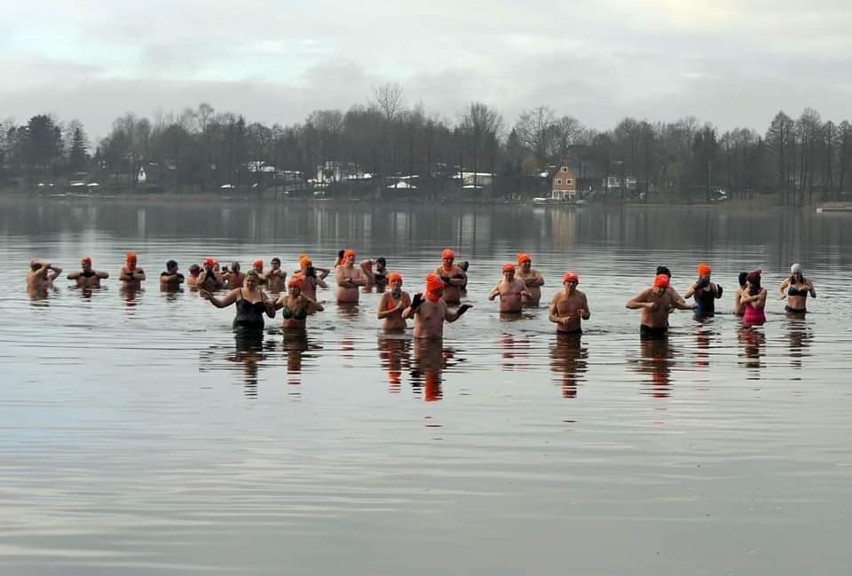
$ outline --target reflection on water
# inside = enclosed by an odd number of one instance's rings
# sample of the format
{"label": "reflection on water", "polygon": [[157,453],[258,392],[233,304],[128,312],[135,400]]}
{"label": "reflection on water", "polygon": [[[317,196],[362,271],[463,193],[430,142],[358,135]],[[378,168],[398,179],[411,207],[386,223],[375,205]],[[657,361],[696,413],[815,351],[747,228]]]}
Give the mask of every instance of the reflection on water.
{"label": "reflection on water", "polygon": [[589,354],[588,347],[583,345],[582,336],[578,334],[557,334],[555,340],[550,346],[550,366],[557,384],[561,386],[562,396],[567,399],[571,399],[577,397],[577,389],[580,383],[584,382],[586,373],[588,369],[588,360]]}
{"label": "reflection on water", "polygon": [[809,348],[814,338],[811,328],[803,317],[790,317],[788,314],[785,330],[788,339],[789,349],[790,367],[797,369],[801,369],[803,359],[810,356]]}
{"label": "reflection on water", "polygon": [[740,365],[744,367],[748,370],[747,380],[759,380],[761,376],[761,369],[765,367],[764,360],[766,338],[763,326],[749,326],[743,325],[738,328],[737,333],[738,340],[742,348],[742,352],[740,356]]}
{"label": "reflection on water", "polygon": [[[844,574],[851,560],[843,535],[852,530],[852,458],[848,367],[852,358],[852,303],[843,297],[852,260],[850,221],[793,212],[640,209],[582,210],[381,205],[241,202],[180,204],[10,202],[0,198],[0,257],[22,273],[1,276],[0,385],[0,521],[6,529],[0,551],[0,574],[173,574],[189,572],[287,574],[433,574],[440,571],[502,575],[562,571],[651,574],[738,572],[774,576],[781,564],[792,574]],[[225,262],[281,256],[283,269],[294,270],[302,252],[328,266],[341,246],[352,246],[366,257],[386,256],[414,292],[448,246],[472,261],[466,299],[476,307],[445,328],[443,342],[382,333],[375,313],[380,293],[362,292],[358,307],[337,307],[334,287],[317,293],[326,310],[309,317],[307,331],[282,330],[280,316],[250,338],[234,337],[230,318],[190,291],[160,292],[150,280],[131,294],[110,278],[101,289],[79,290],[63,280],[45,294],[25,292],[23,278],[29,258],[44,255],[62,265],[89,254],[106,269],[118,269],[129,246],[147,262],[175,260],[187,265],[211,254]],[[687,288],[697,261],[709,261],[719,282],[734,286],[738,270],[761,265],[768,285],[785,277],[791,261],[804,261],[821,288],[806,318],[787,318],[781,301],[769,302],[765,326],[746,329],[730,314],[697,324],[688,314],[673,314],[668,340],[639,341],[636,314],[624,310],[625,297],[648,283],[658,261],[669,265],[678,291]],[[578,270],[594,313],[581,336],[555,335],[544,306],[508,320],[486,298],[501,265],[520,251],[530,253],[545,278],[545,302],[566,269]]]}
{"label": "reflection on water", "polygon": [[644,393],[648,393],[654,398],[666,398],[670,396],[671,388],[671,374],[676,355],[674,349],[670,344],[669,337],[657,339],[640,339],[640,356],[636,366],[637,371],[647,376],[642,382],[646,390]]}
{"label": "reflection on water", "polygon": [[392,393],[399,393],[402,381],[402,374],[411,370],[411,340],[405,337],[397,337],[379,336],[378,341],[379,358],[382,369],[386,371],[388,386],[388,390]]}

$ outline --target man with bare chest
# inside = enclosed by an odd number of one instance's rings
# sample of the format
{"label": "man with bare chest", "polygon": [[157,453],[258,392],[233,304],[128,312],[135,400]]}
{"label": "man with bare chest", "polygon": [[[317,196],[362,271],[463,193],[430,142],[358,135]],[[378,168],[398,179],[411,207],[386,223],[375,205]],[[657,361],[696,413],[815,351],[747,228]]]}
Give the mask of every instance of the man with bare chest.
{"label": "man with bare chest", "polygon": [[335,272],[335,277],[338,287],[337,298],[338,304],[357,304],[359,301],[359,287],[366,285],[366,279],[360,268],[354,266],[356,255],[353,249],[345,250],[341,260],[341,264],[336,267]]}
{"label": "man with bare chest", "polygon": [[502,268],[503,277],[492,290],[487,298],[491,301],[500,296],[500,313],[506,313],[519,314],[522,310],[522,299],[530,295],[525,286],[524,282],[515,277],[515,268],[513,263],[505,263]]}
{"label": "man with bare chest", "polygon": [[646,288],[626,303],[627,309],[640,309],[640,337],[645,340],[649,340],[666,338],[668,333],[668,318],[673,309],[692,310],[694,306],[685,303],[682,299],[669,290],[669,277],[661,273],[656,276],[651,287]]}
{"label": "man with bare chest", "polygon": [[414,318],[414,330],[413,334],[415,338],[439,339],[443,338],[443,327],[445,321],[450,323],[454,322],[466,312],[471,306],[466,304],[461,306],[455,311],[451,311],[446,302],[442,299],[445,283],[437,274],[427,274],[426,279],[425,293],[415,293],[410,304],[403,312],[402,318]]}
{"label": "man with bare chest", "polygon": [[449,304],[459,304],[462,290],[466,285],[467,279],[465,271],[459,266],[454,264],[455,254],[451,249],[444,249],[441,256],[442,260],[442,265],[436,269],[435,273],[444,283],[444,289],[442,299]]}
{"label": "man with bare chest", "polygon": [[518,267],[516,273],[516,277],[525,283],[528,295],[523,297],[523,304],[529,306],[538,306],[541,299],[541,288],[544,284],[543,276],[535,269],[531,268],[531,258],[528,254],[520,253],[517,257]]}
{"label": "man with bare chest", "polygon": [[582,334],[581,321],[590,319],[590,312],[586,295],[582,292],[576,289],[579,282],[579,276],[574,272],[568,271],[563,276],[563,290],[555,294],[551,301],[549,311],[549,320],[557,324],[557,334]]}

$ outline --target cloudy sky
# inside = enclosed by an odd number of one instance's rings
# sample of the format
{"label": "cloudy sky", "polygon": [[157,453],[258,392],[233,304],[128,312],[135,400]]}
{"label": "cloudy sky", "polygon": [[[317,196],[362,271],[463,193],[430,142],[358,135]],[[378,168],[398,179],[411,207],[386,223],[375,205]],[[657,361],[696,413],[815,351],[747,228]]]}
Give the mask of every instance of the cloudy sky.
{"label": "cloudy sky", "polygon": [[376,86],[390,81],[402,85],[406,105],[422,103],[427,112],[453,121],[468,102],[481,101],[501,111],[510,126],[522,110],[544,104],[593,128],[607,129],[626,115],[661,122],[691,115],[725,129],[741,126],[763,131],[779,109],[795,117],[806,107],[816,108],[826,120],[852,119],[852,3],[848,0],[246,0],[150,0],[143,2],[120,0],[0,0],[0,119],[12,117],[21,124],[36,113],[52,113],[61,120],[82,119],[92,137],[104,136],[113,120],[127,111],[150,117],[208,102],[218,111],[242,112],[249,121],[290,124],[303,120],[310,111],[368,102]]}

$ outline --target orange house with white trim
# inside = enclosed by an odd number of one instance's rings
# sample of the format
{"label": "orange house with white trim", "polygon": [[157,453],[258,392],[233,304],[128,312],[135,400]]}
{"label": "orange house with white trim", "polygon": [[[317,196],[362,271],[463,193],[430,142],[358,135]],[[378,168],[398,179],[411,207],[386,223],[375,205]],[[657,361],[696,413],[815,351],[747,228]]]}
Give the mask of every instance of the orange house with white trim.
{"label": "orange house with white trim", "polygon": [[553,176],[552,185],[551,199],[555,201],[571,201],[575,199],[577,194],[577,180],[573,170],[570,167],[562,165],[559,169]]}

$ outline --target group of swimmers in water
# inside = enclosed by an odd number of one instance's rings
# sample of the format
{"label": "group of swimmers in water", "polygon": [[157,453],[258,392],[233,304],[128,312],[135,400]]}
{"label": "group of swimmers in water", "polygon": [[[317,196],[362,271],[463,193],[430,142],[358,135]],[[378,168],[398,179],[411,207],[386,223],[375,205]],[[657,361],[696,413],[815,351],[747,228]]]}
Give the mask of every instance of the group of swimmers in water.
{"label": "group of swimmers in water", "polygon": [[[179,271],[177,261],[169,260],[158,280],[163,291],[176,290],[185,285],[218,308],[236,306],[234,329],[240,331],[263,331],[264,317],[273,318],[281,311],[284,329],[304,330],[309,316],[325,309],[317,298],[317,288],[329,288],[326,279],[332,276],[337,288],[336,299],[339,306],[357,306],[362,291],[370,292],[375,287],[380,294],[377,315],[385,332],[404,332],[412,318],[414,338],[442,339],[444,322],[454,323],[473,306],[460,303],[468,282],[468,262],[456,263],[456,254],[448,248],[442,251],[440,265],[426,276],[423,290],[410,294],[403,289],[402,274],[388,271],[385,257],[356,263],[356,252],[348,249],[339,251],[337,259],[330,268],[316,267],[307,255],[299,256],[299,269],[288,277],[279,258],[273,258],[267,271],[262,260],[256,260],[248,272],[243,273],[238,261],[224,267],[211,257],[191,266],[187,277]],[[693,311],[697,319],[715,316],[716,301],[723,296],[723,288],[711,279],[712,270],[707,263],[697,265],[697,277],[681,296],[671,285],[671,272],[664,266],[658,267],[652,284],[627,301],[626,308],[640,310],[640,335],[642,339],[661,339],[667,336],[670,314],[676,309]],[[524,307],[539,307],[545,278],[533,267],[529,254],[519,253],[515,262],[507,262],[502,266],[500,279],[488,295],[490,302],[498,298],[500,314],[520,314]],[[570,270],[562,275],[562,287],[550,300],[548,318],[561,336],[582,334],[582,323],[591,316],[587,296],[578,289],[579,275]],[[764,324],[767,291],[761,284],[761,270],[739,273],[739,285],[734,294],[733,314],[742,317],[743,325],[752,326]],[[807,297],[817,297],[812,281],[804,277],[801,264],[793,264],[789,275],[778,287],[779,296],[786,299],[786,311],[791,314],[805,314]],[[27,276],[28,290],[44,291],[62,273],[62,269],[45,260],[32,259]],[[81,268],[66,275],[81,288],[97,288],[110,274],[93,268],[91,257],[81,259]],[[117,277],[125,288],[139,288],[147,278],[134,252],[128,252]]]}

